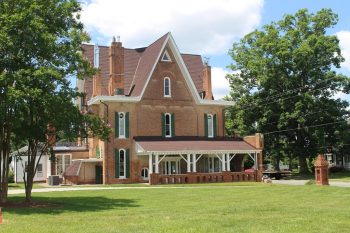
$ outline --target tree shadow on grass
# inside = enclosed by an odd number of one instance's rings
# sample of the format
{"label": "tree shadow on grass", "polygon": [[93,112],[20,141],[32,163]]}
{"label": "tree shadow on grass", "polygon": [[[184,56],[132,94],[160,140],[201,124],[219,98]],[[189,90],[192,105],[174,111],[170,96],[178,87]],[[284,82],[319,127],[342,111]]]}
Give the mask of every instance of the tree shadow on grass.
{"label": "tree shadow on grass", "polygon": [[[108,198],[104,196],[75,196],[71,197],[35,197],[33,200],[34,205],[30,207],[20,208],[4,207],[2,211],[15,214],[25,215],[34,214],[59,214],[73,212],[96,212],[114,209],[119,209],[135,207],[139,207],[139,206],[134,199],[118,199]],[[14,203],[18,203],[23,202],[23,197],[12,197],[9,201]]]}

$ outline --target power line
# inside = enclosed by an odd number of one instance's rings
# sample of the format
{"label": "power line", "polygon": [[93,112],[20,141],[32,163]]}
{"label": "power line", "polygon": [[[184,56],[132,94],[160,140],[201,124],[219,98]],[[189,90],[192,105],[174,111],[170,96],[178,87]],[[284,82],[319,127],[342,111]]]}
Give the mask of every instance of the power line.
{"label": "power line", "polygon": [[342,120],[340,121],[332,122],[328,123],[313,125],[307,126],[291,129],[280,130],[276,131],[272,131],[264,133],[262,134],[266,135],[282,132],[292,131],[296,131],[302,129],[313,128],[323,126],[329,125],[342,123],[344,122],[348,122],[348,120]]}

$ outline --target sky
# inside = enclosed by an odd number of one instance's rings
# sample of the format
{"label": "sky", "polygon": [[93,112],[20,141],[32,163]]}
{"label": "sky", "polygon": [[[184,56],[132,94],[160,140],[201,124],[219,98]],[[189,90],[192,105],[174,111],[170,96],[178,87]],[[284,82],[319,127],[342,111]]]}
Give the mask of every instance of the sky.
{"label": "sky", "polygon": [[[282,19],[285,14],[294,14],[300,9],[305,8],[314,13],[323,8],[331,8],[339,17],[339,22],[335,27],[328,30],[328,34],[338,36],[345,61],[339,71],[350,77],[350,1],[346,0],[176,0],[87,0],[83,0],[81,19],[85,26],[86,31],[90,34],[92,43],[102,45],[110,45],[113,36],[119,36],[124,47],[131,48],[143,47],[147,46],[166,33],[171,32],[181,53],[199,54],[209,59],[209,63],[212,67],[212,77],[213,91],[215,99],[220,99],[229,93],[229,85],[224,76],[230,71],[226,67],[231,64],[232,60],[228,54],[233,42],[237,42],[248,33],[256,29],[260,29],[265,24]],[[338,92],[337,97],[350,100],[350,96]]]}

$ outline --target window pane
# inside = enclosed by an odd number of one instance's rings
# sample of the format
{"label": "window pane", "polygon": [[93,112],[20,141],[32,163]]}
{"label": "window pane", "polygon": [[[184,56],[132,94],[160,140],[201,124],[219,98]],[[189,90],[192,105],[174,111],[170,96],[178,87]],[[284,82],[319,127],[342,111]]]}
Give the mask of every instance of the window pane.
{"label": "window pane", "polygon": [[165,96],[169,96],[170,94],[170,80],[167,78],[165,78],[164,81],[164,94]]}
{"label": "window pane", "polygon": [[125,117],[124,113],[120,113],[119,116],[119,136],[125,136]]}
{"label": "window pane", "polygon": [[208,115],[208,137],[213,137],[213,120],[211,115]]}
{"label": "window pane", "polygon": [[124,177],[125,175],[125,155],[124,150],[120,150],[119,155],[120,153],[119,158],[119,164],[120,168],[119,171],[119,175],[120,177]]}
{"label": "window pane", "polygon": [[170,136],[171,134],[171,118],[169,114],[166,114],[165,117],[165,134],[166,136]]}

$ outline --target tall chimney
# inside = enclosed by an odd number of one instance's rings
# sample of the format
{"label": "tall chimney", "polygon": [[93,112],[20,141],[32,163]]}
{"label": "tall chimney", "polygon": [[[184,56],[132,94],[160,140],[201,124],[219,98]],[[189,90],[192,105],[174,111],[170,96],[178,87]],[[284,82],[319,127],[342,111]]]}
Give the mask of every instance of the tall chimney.
{"label": "tall chimney", "polygon": [[211,80],[211,68],[208,64],[207,62],[204,63],[203,74],[203,90],[205,93],[204,99],[211,100],[213,99],[212,89]]}
{"label": "tall chimney", "polygon": [[110,69],[109,80],[109,85],[108,87],[110,96],[117,95],[124,95],[124,51],[122,45],[122,44],[119,40],[119,36],[117,42],[114,36],[110,47],[109,52]]}
{"label": "tall chimney", "polygon": [[93,90],[92,97],[99,96],[101,95],[101,75],[99,70],[93,77]]}

